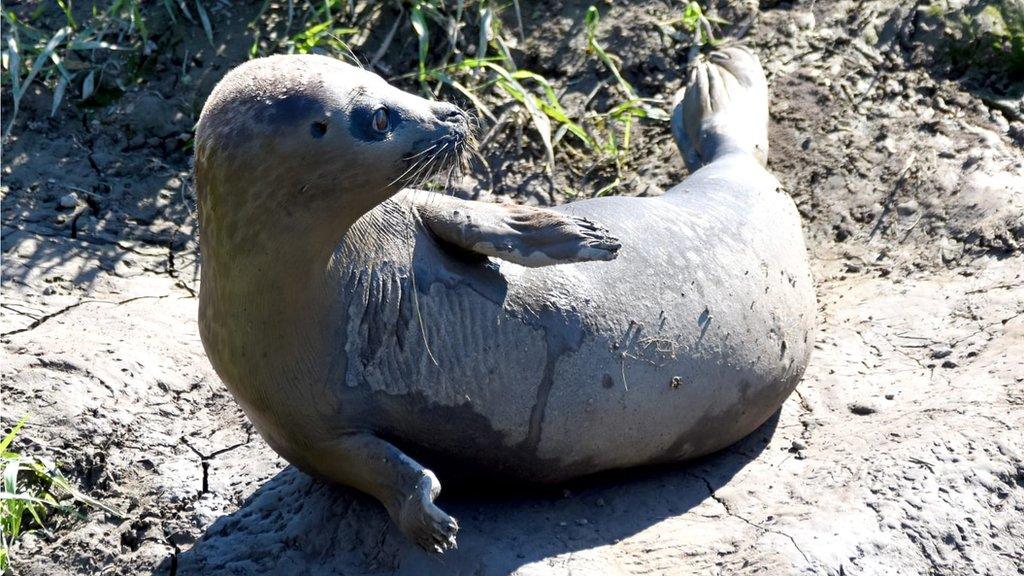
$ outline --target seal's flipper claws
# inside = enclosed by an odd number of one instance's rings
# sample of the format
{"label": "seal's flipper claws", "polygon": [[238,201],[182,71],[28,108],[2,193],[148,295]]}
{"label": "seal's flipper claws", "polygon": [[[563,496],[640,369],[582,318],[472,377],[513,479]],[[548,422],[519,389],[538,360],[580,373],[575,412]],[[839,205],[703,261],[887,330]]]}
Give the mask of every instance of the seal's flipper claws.
{"label": "seal's flipper claws", "polygon": [[708,78],[708,92],[712,110],[716,112],[727,109],[730,101],[730,95],[726,80],[722,74],[722,70],[720,66],[706,66]]}
{"label": "seal's flipper claws", "polygon": [[539,208],[493,204],[460,200],[448,197],[434,197],[417,205],[417,212],[426,226],[440,239],[468,251],[530,267],[590,261],[607,261],[615,258],[622,245],[605,227],[587,218]]}
{"label": "seal's flipper claws", "polygon": [[458,524],[456,520],[442,511],[433,502],[440,492],[441,486],[436,476],[393,445],[369,433],[355,433],[343,435],[317,447],[321,457],[314,468],[316,472],[330,479],[356,488],[377,498],[387,509],[391,518],[405,535],[423,549],[440,553],[454,547]]}
{"label": "seal's flipper claws", "polygon": [[742,46],[734,46],[712,53],[711,60],[738,80],[743,87],[757,89],[759,84],[766,84],[764,72],[756,56],[748,49]]}
{"label": "seal's flipper claws", "polygon": [[699,99],[701,109],[709,113],[712,111],[712,101],[710,95],[710,81],[708,75],[708,67],[704,66],[698,66],[696,70],[696,81],[694,84],[696,95]]}

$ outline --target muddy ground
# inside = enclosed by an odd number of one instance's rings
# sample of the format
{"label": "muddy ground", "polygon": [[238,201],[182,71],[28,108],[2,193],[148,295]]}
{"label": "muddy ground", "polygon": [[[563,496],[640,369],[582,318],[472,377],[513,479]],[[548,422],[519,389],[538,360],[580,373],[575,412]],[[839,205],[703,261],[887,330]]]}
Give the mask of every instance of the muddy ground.
{"label": "muddy ground", "polygon": [[[1024,574],[1024,183],[1024,110],[1012,91],[993,96],[992,87],[928,60],[929,22],[913,2],[765,2],[745,37],[763,59],[772,91],[771,168],[799,204],[819,293],[819,337],[807,376],[777,417],[744,441],[716,455],[683,466],[615,474],[540,493],[442,494],[443,506],[461,521],[458,551],[430,557],[405,541],[373,500],[349,490],[322,485],[289,467],[254,433],[204,358],[196,327],[197,251],[186,138],[207,90],[249,48],[243,27],[251,6],[214,11],[221,48],[190,40],[160,58],[165,70],[105,107],[65,107],[51,120],[48,94],[29,95],[3,158],[3,398],[3,424],[30,412],[20,448],[54,455],[83,489],[128,512],[124,520],[93,512],[48,538],[30,533],[13,550],[17,574],[733,574]],[[601,36],[641,95],[669,99],[684,80],[685,47],[660,36],[656,24],[680,9],[663,2],[603,6]],[[528,134],[509,128],[481,151],[491,167],[462,182],[463,194],[547,205],[606,186],[609,174],[577,165],[551,180],[541,176],[542,157]],[[607,75],[581,55],[583,2],[523,4],[527,41],[519,49],[531,68],[559,79],[582,77],[579,93]],[[617,194],[657,194],[686,176],[665,125],[652,122],[637,127],[636,155]]]}

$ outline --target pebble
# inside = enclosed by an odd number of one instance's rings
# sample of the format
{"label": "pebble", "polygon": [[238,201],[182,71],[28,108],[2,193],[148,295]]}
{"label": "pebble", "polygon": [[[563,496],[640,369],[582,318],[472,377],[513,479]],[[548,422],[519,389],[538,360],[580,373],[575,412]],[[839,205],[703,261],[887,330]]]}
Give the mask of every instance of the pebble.
{"label": "pebble", "polygon": [[792,15],[795,23],[798,28],[802,30],[809,30],[814,28],[816,24],[816,20],[814,14],[809,11],[794,11]]}
{"label": "pebble", "polygon": [[909,201],[902,202],[897,205],[897,213],[902,216],[907,216],[911,215],[915,213],[919,210],[919,204],[914,200],[907,200]]}
{"label": "pebble", "polygon": [[78,197],[75,192],[71,192],[64,195],[59,198],[58,203],[61,208],[69,209],[77,206],[78,202]]}
{"label": "pebble", "polygon": [[931,349],[931,358],[936,359],[940,359],[948,357],[952,354],[952,348],[945,346],[938,346]]}
{"label": "pebble", "polygon": [[877,412],[877,409],[873,406],[865,404],[859,403],[853,403],[848,406],[848,408],[852,414],[863,416],[866,416]]}
{"label": "pebble", "polygon": [[20,548],[26,551],[34,549],[39,545],[39,538],[34,534],[30,532],[26,532],[20,536]]}
{"label": "pebble", "polygon": [[1010,129],[1010,123],[1000,111],[996,110],[991,112],[991,117],[994,123],[999,127],[1000,131],[1004,133],[1008,133]]}

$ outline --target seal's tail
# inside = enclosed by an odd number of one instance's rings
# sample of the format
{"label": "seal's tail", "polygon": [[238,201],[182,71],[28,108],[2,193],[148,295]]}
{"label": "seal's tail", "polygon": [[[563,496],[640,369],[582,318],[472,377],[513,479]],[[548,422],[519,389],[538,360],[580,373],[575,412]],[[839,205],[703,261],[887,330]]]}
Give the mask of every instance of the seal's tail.
{"label": "seal's tail", "polygon": [[700,56],[692,69],[688,84],[677,94],[671,122],[673,135],[691,173],[725,153],[742,151],[752,154],[764,165],[767,161],[768,93],[765,75],[756,55],[746,47],[734,46],[714,52],[707,57]]}

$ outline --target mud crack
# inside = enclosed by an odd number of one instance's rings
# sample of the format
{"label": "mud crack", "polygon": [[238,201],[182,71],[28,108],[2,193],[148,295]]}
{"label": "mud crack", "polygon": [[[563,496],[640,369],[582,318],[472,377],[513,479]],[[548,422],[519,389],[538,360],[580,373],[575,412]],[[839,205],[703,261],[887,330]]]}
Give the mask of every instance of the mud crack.
{"label": "mud crack", "polygon": [[753,521],[737,513],[733,512],[727,503],[716,495],[715,489],[707,478],[690,473],[691,476],[702,481],[709,493],[709,496],[716,502],[720,504],[729,516],[736,518],[751,526],[760,530],[782,536],[789,540],[804,559],[807,564],[813,566],[813,564],[807,555],[792,536],[784,532]]}
{"label": "mud crack", "polygon": [[32,321],[28,326],[2,333],[0,333],[0,337],[5,337],[33,330],[48,321],[82,305],[92,303],[108,304],[118,306],[139,300],[146,299],[161,299],[167,297],[167,295],[154,295],[152,296],[139,296],[120,301],[111,301],[92,299],[84,299],[80,301],[64,307],[56,311],[41,316]]}
{"label": "mud crack", "polygon": [[217,456],[231,451],[249,444],[252,439],[252,433],[251,429],[246,429],[246,439],[243,441],[207,454],[200,451],[190,443],[187,437],[182,436],[180,440],[187,448],[200,458],[200,463],[202,471],[202,482],[200,494],[201,495],[209,492],[209,475],[210,461]]}

